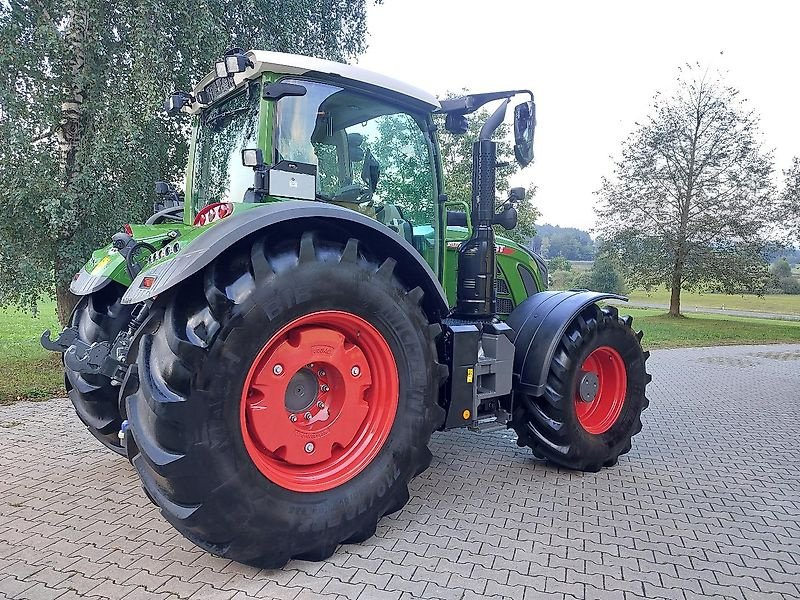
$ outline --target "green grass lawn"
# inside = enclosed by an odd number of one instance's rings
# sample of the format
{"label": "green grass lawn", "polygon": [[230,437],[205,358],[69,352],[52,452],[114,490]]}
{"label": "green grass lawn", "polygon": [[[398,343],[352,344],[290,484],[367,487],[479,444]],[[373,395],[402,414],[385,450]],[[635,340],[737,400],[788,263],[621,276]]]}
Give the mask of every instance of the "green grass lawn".
{"label": "green grass lawn", "polygon": [[659,309],[634,309],[619,305],[620,314],[629,314],[634,317],[634,329],[644,331],[643,347],[650,348],[689,347],[746,344],[777,343],[800,343],[800,322],[738,317],[715,314],[692,314],[679,318],[670,317]]}
{"label": "green grass lawn", "polygon": [[[9,309],[0,311],[0,384],[0,404],[7,404],[20,399],[44,399],[65,395],[59,355],[44,350],[39,344],[39,337],[44,328],[59,331],[53,303],[42,303],[39,315],[34,317],[27,313]],[[646,331],[643,343],[646,348],[772,343],[800,343],[800,322],[731,317],[725,315],[693,314],[677,319],[666,316],[661,309],[630,309],[620,305],[621,313],[634,315],[634,328]]]}
{"label": "green grass lawn", "polygon": [[54,302],[46,302],[40,304],[40,313],[34,318],[30,313],[9,309],[0,311],[0,391],[0,404],[6,404],[19,399],[45,399],[65,395],[60,357],[54,353],[47,352],[38,344],[41,332],[48,328],[57,333],[60,329],[56,315]]}
{"label": "green grass lawn", "polygon": [[[762,312],[800,315],[800,295],[793,295],[779,294],[760,297],[753,295],[702,294],[693,292],[683,291],[681,295],[681,307],[683,312],[690,313],[695,307],[704,308],[721,308]],[[663,288],[649,292],[645,292],[641,290],[633,290],[629,295],[630,301],[644,303],[669,304],[670,298],[670,291]]]}

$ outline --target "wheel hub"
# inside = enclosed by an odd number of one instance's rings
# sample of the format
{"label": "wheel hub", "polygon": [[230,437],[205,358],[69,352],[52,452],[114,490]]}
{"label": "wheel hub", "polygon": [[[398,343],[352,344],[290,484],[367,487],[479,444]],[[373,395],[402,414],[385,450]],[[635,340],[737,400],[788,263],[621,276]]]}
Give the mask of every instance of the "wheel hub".
{"label": "wheel hub", "polygon": [[579,385],[579,395],[581,400],[585,402],[591,402],[596,399],[599,388],[599,378],[596,373],[589,371],[582,374]]}
{"label": "wheel hub", "polygon": [[287,325],[268,341],[253,363],[244,386],[242,405],[242,432],[247,450],[259,470],[276,484],[299,491],[319,491],[336,486],[353,477],[373,459],[387,438],[397,409],[399,386],[393,355],[385,340],[373,326],[356,315],[337,311],[323,311],[302,317]]}
{"label": "wheel hub", "polygon": [[289,382],[285,394],[284,405],[287,411],[292,413],[303,412],[314,404],[317,398],[319,386],[317,379],[313,372],[308,368],[303,368],[295,373]]}
{"label": "wheel hub", "polygon": [[592,351],[585,360],[578,375],[574,401],[576,415],[581,426],[590,434],[601,434],[609,430],[617,421],[622,411],[627,392],[627,372],[624,360],[617,350],[609,346],[601,346]]}

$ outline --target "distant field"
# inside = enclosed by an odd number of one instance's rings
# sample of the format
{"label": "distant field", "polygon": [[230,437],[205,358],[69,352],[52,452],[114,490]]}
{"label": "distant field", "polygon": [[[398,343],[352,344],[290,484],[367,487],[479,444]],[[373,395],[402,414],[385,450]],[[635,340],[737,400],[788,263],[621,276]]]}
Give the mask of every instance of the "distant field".
{"label": "distant field", "polygon": [[28,313],[8,309],[0,311],[0,389],[0,404],[5,404],[20,399],[46,399],[65,394],[59,356],[44,350],[39,343],[39,338],[43,330],[50,329],[56,332],[60,331],[55,311],[55,302],[41,303],[39,315],[34,318]]}
{"label": "distant field", "polygon": [[[681,295],[681,303],[682,311],[690,313],[694,307],[705,308],[744,310],[761,312],[800,315],[800,295],[788,295],[782,294],[759,297],[754,295],[703,294],[683,291]],[[669,290],[662,289],[649,292],[635,290],[630,292],[629,297],[632,302],[669,304],[670,298]]]}

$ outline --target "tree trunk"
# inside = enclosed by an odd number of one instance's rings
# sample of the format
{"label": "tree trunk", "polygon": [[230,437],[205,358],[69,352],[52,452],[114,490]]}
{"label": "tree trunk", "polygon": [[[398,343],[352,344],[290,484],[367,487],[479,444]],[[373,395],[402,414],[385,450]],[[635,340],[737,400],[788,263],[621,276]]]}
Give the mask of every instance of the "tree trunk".
{"label": "tree trunk", "polygon": [[677,317],[681,317],[680,308],[680,297],[682,281],[682,276],[683,264],[680,258],[676,260],[673,270],[671,280],[671,291],[669,313],[670,316]]}
{"label": "tree trunk", "polygon": [[[76,159],[82,135],[83,105],[85,98],[84,71],[86,63],[85,47],[88,31],[88,14],[86,8],[76,1],[67,11],[65,38],[67,47],[69,74],[61,107],[60,121],[56,132],[59,146],[59,167],[63,192],[65,199],[72,193],[73,183],[80,169]],[[69,291],[70,276],[75,268],[61,256],[61,248],[57,248],[54,260],[55,286],[58,319],[62,326],[66,326],[70,316],[79,298]],[[73,232],[64,231],[59,244],[68,245]]]}
{"label": "tree trunk", "polygon": [[673,283],[671,290],[670,304],[669,313],[670,316],[677,317],[681,316],[680,311],[680,291],[681,293],[680,285],[676,285]]}
{"label": "tree trunk", "polygon": [[56,286],[56,293],[57,313],[60,324],[64,327],[68,324],[69,318],[73,310],[79,299],[79,297],[71,293],[69,289],[69,281],[65,282],[59,282]]}

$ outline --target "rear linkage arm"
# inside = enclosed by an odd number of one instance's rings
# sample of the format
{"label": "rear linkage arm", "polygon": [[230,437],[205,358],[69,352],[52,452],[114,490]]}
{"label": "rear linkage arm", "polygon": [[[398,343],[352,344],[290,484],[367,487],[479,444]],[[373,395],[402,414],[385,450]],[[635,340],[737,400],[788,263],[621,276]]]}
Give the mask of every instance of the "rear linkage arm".
{"label": "rear linkage arm", "polygon": [[49,329],[43,333],[40,340],[43,347],[48,350],[63,353],[65,366],[77,373],[90,374],[101,374],[111,379],[113,385],[118,385],[122,383],[128,368],[125,362],[132,338],[147,316],[152,301],[145,301],[135,307],[128,329],[120,332],[112,343],[108,341],[97,342],[90,344],[79,338],[77,326],[65,328],[55,340],[51,339],[51,333]]}

